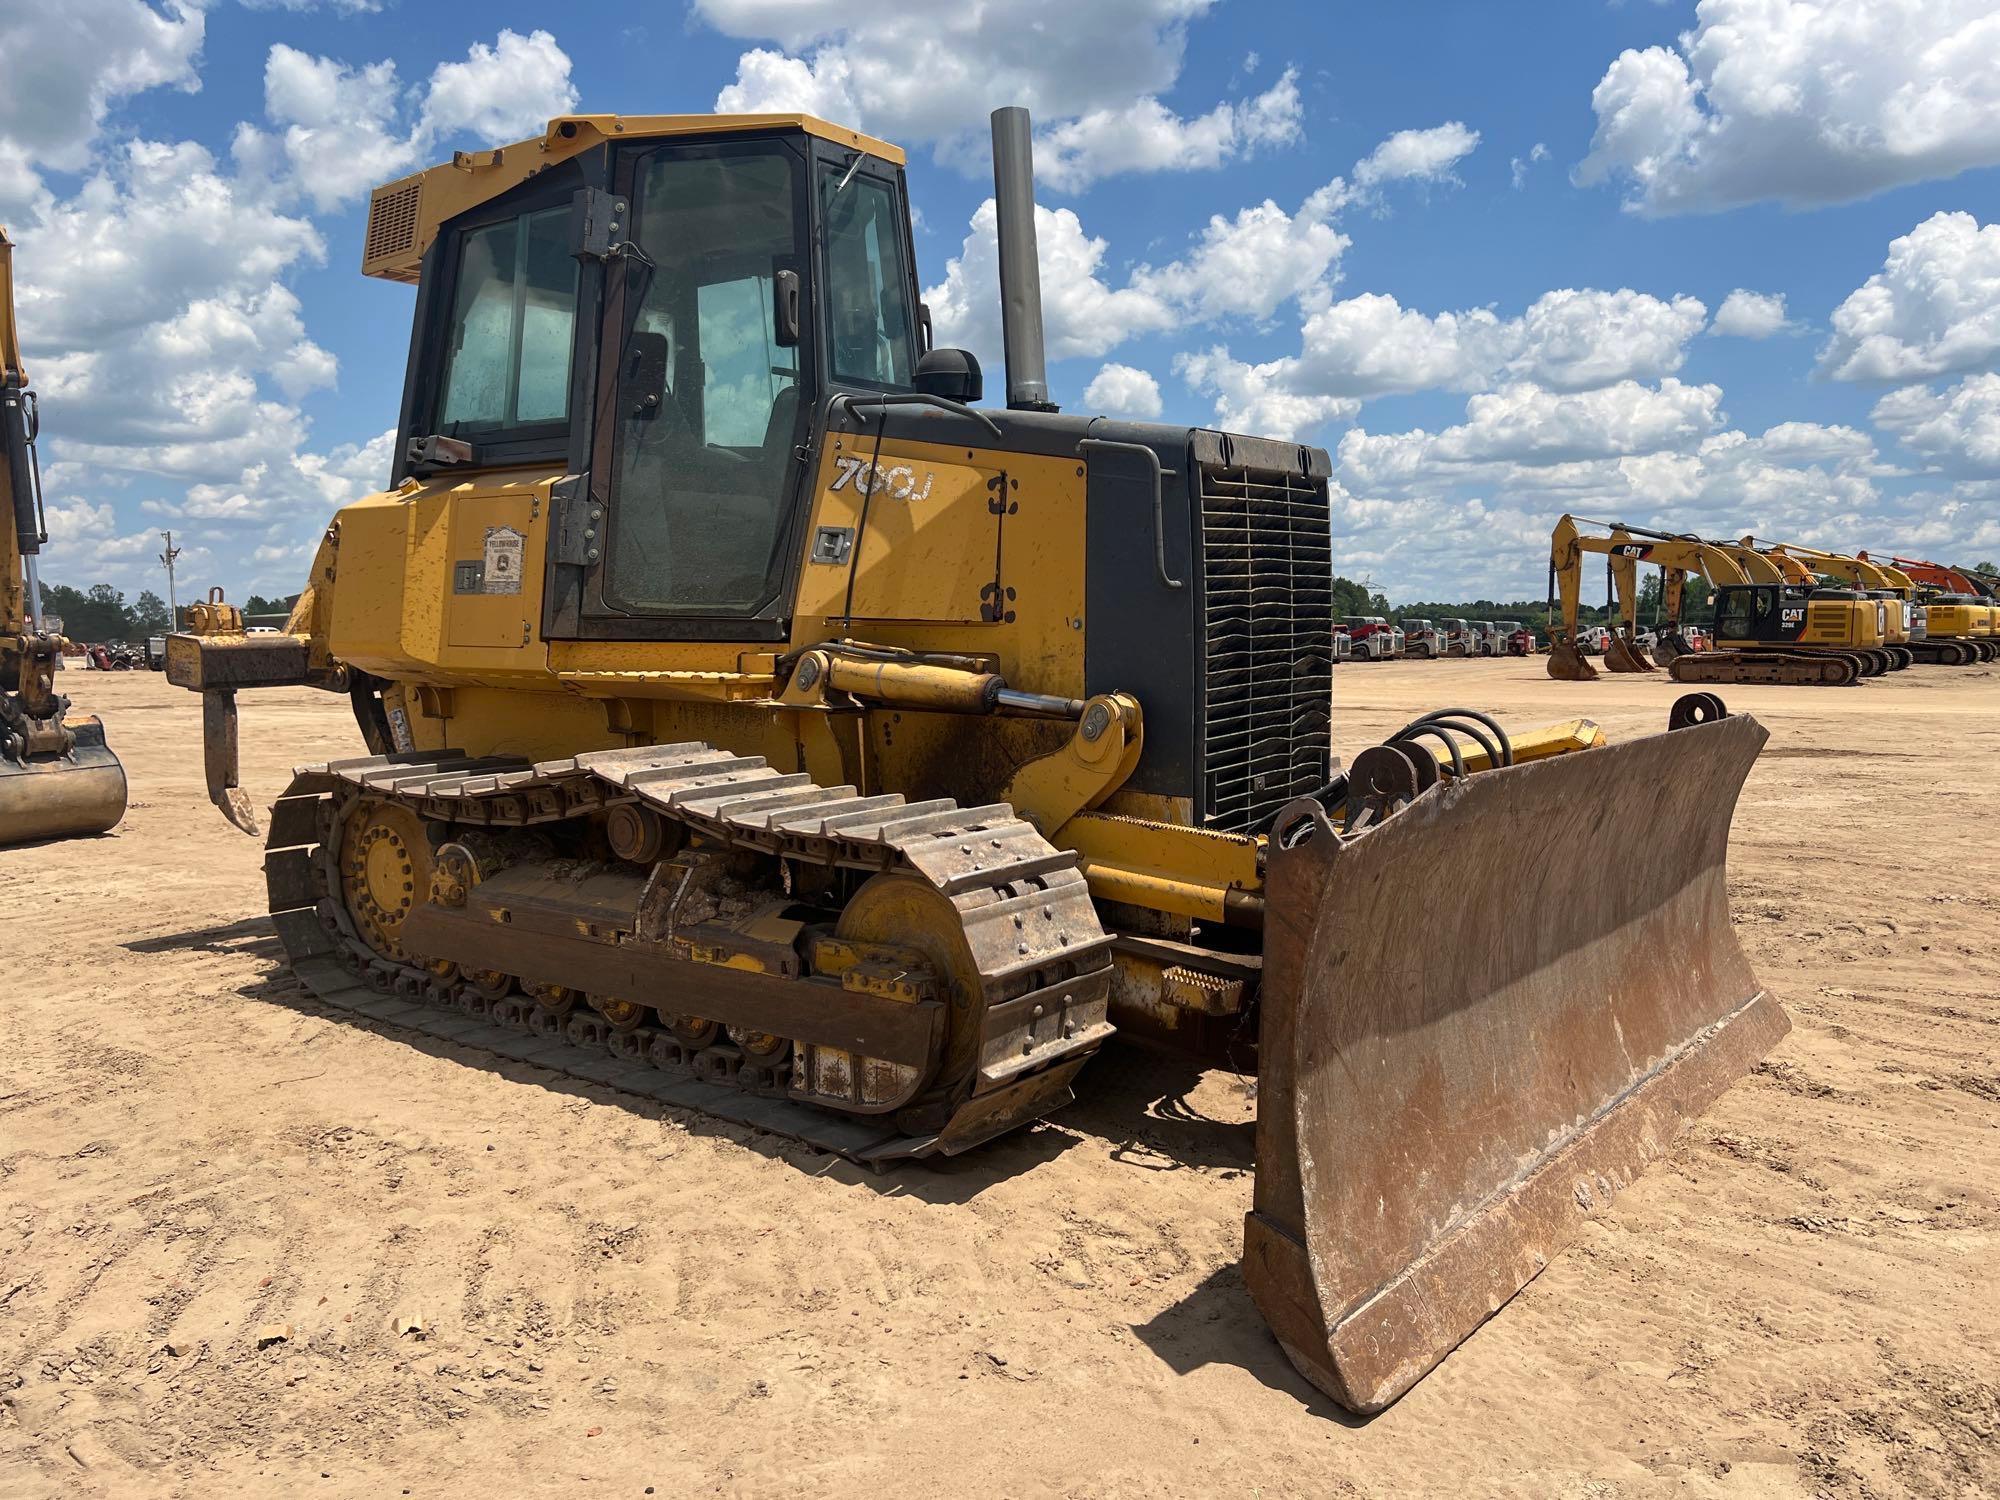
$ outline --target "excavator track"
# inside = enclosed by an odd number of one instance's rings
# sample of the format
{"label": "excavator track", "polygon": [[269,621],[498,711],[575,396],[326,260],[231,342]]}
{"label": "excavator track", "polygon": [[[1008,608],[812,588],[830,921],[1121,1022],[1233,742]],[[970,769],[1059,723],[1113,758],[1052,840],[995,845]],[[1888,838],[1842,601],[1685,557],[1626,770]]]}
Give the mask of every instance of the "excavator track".
{"label": "excavator track", "polygon": [[1730,649],[1680,655],[1672,660],[1669,670],[1672,680],[1678,683],[1848,686],[1860,683],[1868,674],[1860,657],[1849,653],[1755,652]]}
{"label": "excavator track", "polygon": [[[398,753],[300,768],[272,814],[265,864],[272,919],[298,977],[328,1005],[715,1118],[777,1134],[862,1163],[957,1153],[1070,1102],[1073,1076],[1113,1029],[1105,1018],[1111,970],[1110,947],[1073,854],[1056,848],[1004,803],[973,807],[826,787],[702,743],[601,751],[546,763],[446,751]],[[688,1021],[621,1001],[599,1010],[536,1003],[528,982],[498,973],[464,976],[454,966],[384,949],[381,908],[350,911],[343,893],[342,840],[349,812],[360,802],[404,810],[436,844],[472,830],[544,830],[620,807],[645,809],[680,830],[689,847],[778,856],[783,865],[914,876],[955,910],[980,993],[952,1001],[978,1024],[975,1063],[914,1130],[908,1114],[850,1113],[795,1097],[787,1063],[759,1066],[759,1044],[783,1041],[740,1026],[733,1037],[712,1020],[698,1037],[653,1020]],[[734,976],[704,963],[667,961],[693,1011],[705,978],[719,986]],[[829,993],[793,980],[805,999]],[[364,846],[350,860],[382,857]]]}

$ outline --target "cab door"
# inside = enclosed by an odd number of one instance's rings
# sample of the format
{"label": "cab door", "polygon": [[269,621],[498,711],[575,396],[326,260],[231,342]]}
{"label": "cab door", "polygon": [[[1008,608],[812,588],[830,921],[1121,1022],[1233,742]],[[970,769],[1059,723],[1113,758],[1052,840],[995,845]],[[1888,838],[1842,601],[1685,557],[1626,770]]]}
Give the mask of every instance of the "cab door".
{"label": "cab door", "polygon": [[563,636],[620,639],[760,641],[782,639],[798,557],[807,437],[817,386],[811,306],[809,155],[802,136],[768,135],[733,141],[676,142],[629,153],[615,169],[613,198],[627,212],[630,238],[607,270],[596,421],[586,494],[563,495],[557,562],[581,573],[571,601],[556,597],[550,606]]}

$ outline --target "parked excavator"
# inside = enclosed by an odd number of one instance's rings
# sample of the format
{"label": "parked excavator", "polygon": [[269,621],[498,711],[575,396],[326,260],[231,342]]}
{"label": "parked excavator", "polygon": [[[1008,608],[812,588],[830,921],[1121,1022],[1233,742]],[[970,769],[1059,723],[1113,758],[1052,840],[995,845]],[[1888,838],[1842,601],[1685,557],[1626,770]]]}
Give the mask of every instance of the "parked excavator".
{"label": "parked excavator", "polygon": [[[541,137],[412,175],[373,194],[362,270],[418,289],[392,486],[333,517],[284,633],[254,635],[221,603],[168,643],[169,679],[202,694],[210,794],[234,823],[255,825],[237,770],[237,693],[307,683],[348,697],[368,753],[301,769],[270,814],[265,871],[273,920],[297,975],[329,1005],[787,1136],[868,1164],[961,1152],[1057,1109],[1114,1028],[1258,1076],[1257,1171],[1243,1266],[1250,1293],[1299,1371],[1355,1412],[1384,1407],[1504,1304],[1642,1165],[1788,1029],[1731,934],[1724,870],[1730,816],[1766,731],[1694,694],[1662,733],[1612,745],[1586,719],[1510,736],[1488,715],[1443,710],[1341,765],[1332,753],[1329,455],[1291,441],[1060,413],[1045,378],[1027,114],[993,117],[1007,403],[986,407],[977,359],[926,337],[900,149],[801,115],[556,118]],[[1646,820],[1602,816],[1643,796]]]}
{"label": "parked excavator", "polygon": [[[1897,647],[1909,637],[1904,612],[1885,591],[1878,593],[1827,581],[1797,556],[1757,549],[1750,538],[1734,541],[1709,539],[1708,543],[1732,559],[1752,583],[1779,587],[1794,598],[1808,601],[1808,632],[1863,659],[1866,676],[1908,668],[1915,658]],[[1681,642],[1677,608],[1671,615],[1676,624],[1662,638]]]}
{"label": "parked excavator", "polygon": [[1961,570],[1934,562],[1892,556],[1891,564],[1911,579],[1923,597],[1930,634],[1967,643],[1982,661],[2000,660],[2000,607],[1972,576]]}
{"label": "parked excavator", "polygon": [[[1914,580],[1891,564],[1868,558],[1867,554],[1845,555],[1788,542],[1756,541],[1746,536],[1743,543],[1756,546],[1774,557],[1787,556],[1800,560],[1819,575],[1845,582],[1891,604],[1892,648],[1907,651],[1914,662],[1963,666],[1981,659],[1981,653],[1970,641],[1932,632],[1927,607]],[[1902,635],[1893,634],[1900,616]],[[1950,620],[1940,619],[1948,632]]]}
{"label": "parked excavator", "polygon": [[[1552,533],[1550,571],[1551,617],[1549,675],[1560,680],[1584,681],[1598,676],[1577,645],[1583,557],[1590,553],[1607,556],[1614,613],[1605,664],[1614,673],[1655,670],[1637,641],[1637,565],[1643,562],[1663,568],[1663,640],[1679,633],[1684,579],[1698,571],[1714,586],[1714,651],[1672,654],[1668,668],[1675,681],[1701,684],[1852,685],[1890,669],[1875,608],[1848,590],[1825,591],[1788,584],[1780,566],[1753,552],[1740,561],[1729,546],[1615,522],[1600,522],[1563,515]],[[1604,535],[1580,531],[1580,524],[1605,527]]]}
{"label": "parked excavator", "polygon": [[0,845],[106,832],[122,819],[128,802],[124,768],[107,745],[102,724],[95,716],[69,716],[70,701],[55,686],[66,643],[44,618],[37,558],[48,540],[36,447],[40,411],[21,356],[13,291],[13,244],[0,228],[0,451],[0,624]]}

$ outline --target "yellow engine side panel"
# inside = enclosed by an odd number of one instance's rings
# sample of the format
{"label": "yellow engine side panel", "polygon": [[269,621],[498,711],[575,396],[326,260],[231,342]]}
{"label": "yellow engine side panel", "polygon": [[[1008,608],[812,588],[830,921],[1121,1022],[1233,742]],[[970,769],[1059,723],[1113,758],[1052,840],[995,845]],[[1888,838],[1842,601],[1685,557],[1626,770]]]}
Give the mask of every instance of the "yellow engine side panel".
{"label": "yellow engine side panel", "polygon": [[1932,602],[1927,607],[1926,627],[1928,636],[1936,638],[1971,638],[1987,633],[1976,619],[1974,606]]}
{"label": "yellow engine side panel", "polygon": [[1876,647],[1885,643],[1876,601],[1817,600],[1809,602],[1804,629],[1799,637],[1800,644],[1820,646],[1851,647]]}
{"label": "yellow engine side panel", "polygon": [[[934,651],[992,654],[1012,687],[1072,697],[1083,694],[1084,472],[1073,459],[899,441],[891,432],[878,449],[873,438],[837,434],[827,442],[815,484],[793,629],[794,643],[809,644],[842,635]],[[831,535],[845,532],[847,551],[821,546]]]}
{"label": "yellow engine side panel", "polygon": [[553,680],[539,635],[550,489],[557,475],[541,470],[493,471],[455,484],[443,478],[368,497],[340,511],[331,622],[332,650],[337,657],[383,678],[527,685],[524,679]]}

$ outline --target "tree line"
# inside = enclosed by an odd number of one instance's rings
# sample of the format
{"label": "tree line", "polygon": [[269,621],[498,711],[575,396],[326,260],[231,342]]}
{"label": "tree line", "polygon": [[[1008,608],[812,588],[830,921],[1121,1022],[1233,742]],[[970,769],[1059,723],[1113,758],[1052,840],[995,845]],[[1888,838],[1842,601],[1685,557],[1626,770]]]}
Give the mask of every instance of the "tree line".
{"label": "tree line", "polygon": [[[174,627],[167,602],[152,590],[143,590],[130,603],[123,592],[103,582],[84,590],[61,584],[43,583],[40,590],[43,612],[61,618],[64,635],[75,641],[94,644],[124,641],[136,644],[153,635],[164,634]],[[292,601],[284,598],[266,598],[253,594],[241,607],[249,617],[287,614]],[[182,605],[180,626],[185,627],[187,606]]]}
{"label": "tree line", "polygon": [[[1366,611],[1337,609],[1336,613],[1372,613],[1399,618],[1421,618],[1435,621],[1451,618],[1493,621],[1505,620],[1547,629],[1551,607],[1548,599],[1501,601],[1482,598],[1467,602],[1420,601],[1397,606],[1394,611],[1381,607]],[[1711,584],[1699,575],[1689,575],[1684,584],[1681,617],[1684,623],[1703,624],[1710,614]],[[1641,624],[1654,624],[1665,616],[1660,572],[1652,571],[1640,579],[1637,608]],[[1607,604],[1579,604],[1579,623],[1585,626],[1606,623],[1610,614]]]}

